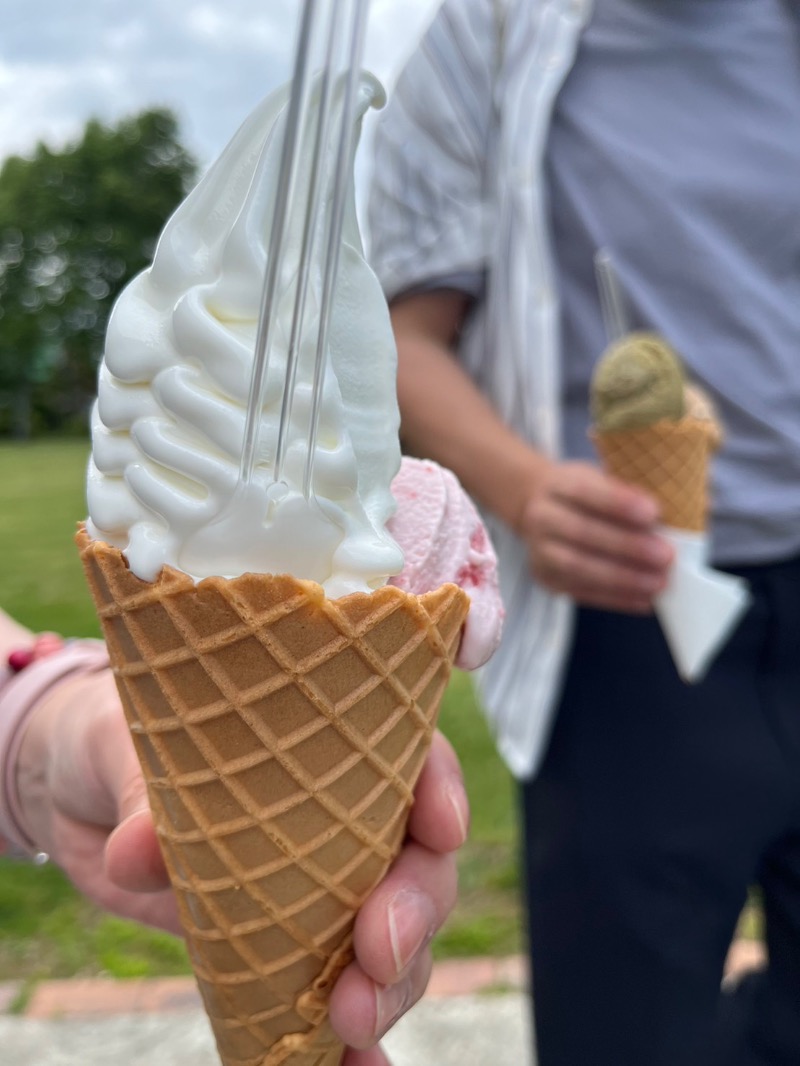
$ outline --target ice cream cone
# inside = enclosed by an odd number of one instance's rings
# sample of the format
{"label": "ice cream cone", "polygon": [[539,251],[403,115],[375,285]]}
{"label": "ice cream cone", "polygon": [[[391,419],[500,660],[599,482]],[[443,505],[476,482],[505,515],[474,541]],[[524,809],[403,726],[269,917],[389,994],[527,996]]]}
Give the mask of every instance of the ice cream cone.
{"label": "ice cream cone", "polygon": [[719,445],[719,429],[712,420],[687,414],[678,421],[663,419],[649,426],[615,431],[592,431],[592,437],[606,469],[620,479],[643,488],[655,496],[661,504],[661,521],[666,525],[685,530],[700,531],[706,529],[708,508],[708,471],[711,453]]}
{"label": "ice cream cone", "polygon": [[124,708],[148,786],[155,823],[176,896],[193,966],[224,1066],[338,1066],[344,1050],[327,1023],[327,1000],[333,982],[352,956],[352,927],[357,911],[400,850],[416,779],[423,765],[469,603],[466,593],[451,584],[419,597],[391,587],[328,601],[319,586],[290,577],[246,574],[234,579],[210,578],[198,584],[167,566],[152,584],[132,575],[121,552],[79,531],[77,539],[86,574],[103,627]]}

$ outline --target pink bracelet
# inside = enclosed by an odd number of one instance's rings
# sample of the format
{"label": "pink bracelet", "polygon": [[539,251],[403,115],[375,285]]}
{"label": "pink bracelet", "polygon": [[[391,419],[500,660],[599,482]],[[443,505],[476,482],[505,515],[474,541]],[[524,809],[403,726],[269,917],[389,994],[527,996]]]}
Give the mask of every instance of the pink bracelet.
{"label": "pink bracelet", "polygon": [[24,652],[17,653],[22,662],[22,667],[16,671],[10,666],[0,672],[0,836],[29,855],[42,855],[24,831],[21,806],[16,785],[16,766],[28,719],[45,695],[67,676],[76,676],[97,672],[109,666],[105,644],[98,640],[81,640],[68,643],[62,648],[42,658],[27,663]]}

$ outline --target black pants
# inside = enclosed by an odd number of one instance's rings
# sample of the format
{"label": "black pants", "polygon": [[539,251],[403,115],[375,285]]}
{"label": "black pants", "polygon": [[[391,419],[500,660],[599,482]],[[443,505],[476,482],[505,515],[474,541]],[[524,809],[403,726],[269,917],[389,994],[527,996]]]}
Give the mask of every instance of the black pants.
{"label": "black pants", "polygon": [[[563,698],[541,774],[523,789],[527,886],[539,1066],[800,1066],[800,560],[738,571],[750,580],[755,602],[701,685],[687,686],[679,680],[655,620],[581,610]],[[723,964],[749,885],[760,884],[766,911],[770,967],[759,988],[747,989],[748,1011],[730,1011],[719,995]]]}

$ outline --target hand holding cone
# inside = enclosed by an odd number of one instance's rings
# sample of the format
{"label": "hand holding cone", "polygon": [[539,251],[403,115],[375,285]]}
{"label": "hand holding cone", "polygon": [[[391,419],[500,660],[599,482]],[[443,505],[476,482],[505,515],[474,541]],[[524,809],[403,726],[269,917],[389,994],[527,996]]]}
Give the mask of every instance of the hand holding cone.
{"label": "hand holding cone", "polygon": [[722,433],[709,401],[700,390],[685,383],[682,364],[661,338],[647,333],[632,333],[611,346],[598,364],[592,383],[593,440],[608,473],[645,490],[659,501],[663,534],[676,550],[668,587],[655,598],[654,605],[680,675],[687,682],[699,681],[748,605],[749,595],[744,581],[708,567],[709,470],[712,454],[721,445]]}
{"label": "hand holding cone", "polygon": [[679,359],[661,339],[648,333],[632,333],[607,350],[597,368],[592,384],[593,440],[607,470],[620,479],[643,488],[660,502],[663,525],[697,533],[707,527],[709,466],[712,454],[720,445],[723,436],[709,403],[696,387],[686,385]]}
{"label": "hand holding cone", "polygon": [[451,584],[419,597],[391,587],[330,601],[317,585],[289,577],[247,574],[235,579],[212,578],[199,583],[167,567],[153,583],[133,576],[121,552],[79,531],[78,546],[108,645],[120,694],[146,780],[155,823],[178,902],[190,955],[224,1066],[338,1066],[344,1049],[327,1023],[327,999],[333,983],[352,956],[351,935],[355,914],[400,850],[415,783],[425,759],[469,603],[466,593]]}

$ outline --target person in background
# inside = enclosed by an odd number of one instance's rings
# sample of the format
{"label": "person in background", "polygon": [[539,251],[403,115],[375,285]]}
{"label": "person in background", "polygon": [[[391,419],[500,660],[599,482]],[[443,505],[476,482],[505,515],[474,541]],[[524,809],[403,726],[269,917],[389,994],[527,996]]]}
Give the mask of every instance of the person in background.
{"label": "person in background", "polygon": [[[102,641],[66,641],[52,633],[35,635],[0,611],[0,771],[0,840],[10,854],[54,860],[88,898],[116,914],[180,934],[177,912],[150,815],[145,787]],[[463,842],[469,817],[457,756],[438,733],[415,793],[407,840],[399,859],[359,913],[355,931],[356,958],[339,979],[331,1001],[331,1018],[338,1035],[350,1046],[342,1066],[388,1066],[377,1041],[423,993],[431,970],[430,939],[453,907],[456,891],[455,851]]]}
{"label": "person in background", "polygon": [[[399,391],[405,449],[448,465],[486,511],[500,562],[507,617],[504,641],[480,681],[502,753],[521,782],[526,884],[538,1066],[797,1066],[800,1056],[800,362],[800,6],[788,0],[446,0],[409,64],[378,127],[369,216],[372,261],[390,301],[399,354]],[[700,684],[680,682],[651,607],[668,580],[672,559],[653,498],[601,472],[588,437],[591,370],[606,344],[592,261],[600,248],[611,251],[634,327],[655,330],[672,344],[718,409],[727,436],[713,468],[713,564],[747,577],[754,603]],[[770,967],[721,996],[723,964],[750,885],[761,885]]]}

